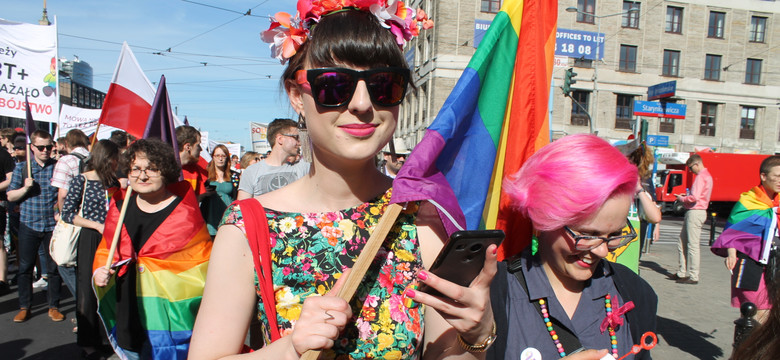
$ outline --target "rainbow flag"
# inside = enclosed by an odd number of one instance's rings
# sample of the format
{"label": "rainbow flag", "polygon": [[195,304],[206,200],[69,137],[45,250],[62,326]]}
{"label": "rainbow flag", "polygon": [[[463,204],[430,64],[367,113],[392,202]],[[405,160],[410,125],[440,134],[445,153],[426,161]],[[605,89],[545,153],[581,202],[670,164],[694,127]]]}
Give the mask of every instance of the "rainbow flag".
{"label": "rainbow flag", "polygon": [[742,194],[732,210],[723,231],[711,248],[712,253],[726,258],[728,248],[734,248],[738,251],[747,255],[756,261],[766,264],[769,251],[777,224],[776,210],[773,203],[762,187],[757,186]]}
{"label": "rainbow flag", "polygon": [[[170,191],[183,199],[157,229],[138,253],[133,249],[127,230],[123,228],[114,258],[114,264],[123,264],[117,268],[117,276],[124,276],[130,266],[135,267],[137,274],[136,293],[141,324],[149,339],[154,359],[186,359],[195,319],[199,308],[205,283],[212,242],[200,212],[196,198],[189,183],[182,181],[168,187]],[[116,327],[117,309],[115,275],[106,287],[93,286],[98,299],[98,310],[115,351],[124,359],[125,355],[116,340],[117,331]],[[105,266],[112,239],[119,215],[117,200],[123,199],[124,195],[121,191],[116,191],[105,224],[104,237],[96,253],[93,269]]]}
{"label": "rainbow flag", "polygon": [[552,73],[557,22],[557,0],[506,0],[455,87],[421,141],[415,148],[394,182],[393,203],[422,200],[431,200],[438,208],[445,227],[450,233],[458,229],[500,228],[508,233],[500,251],[500,257],[509,256],[522,250],[530,241],[531,224],[510,208],[508,196],[502,191],[502,182],[505,176],[515,173],[532,154],[549,142],[548,103]]}

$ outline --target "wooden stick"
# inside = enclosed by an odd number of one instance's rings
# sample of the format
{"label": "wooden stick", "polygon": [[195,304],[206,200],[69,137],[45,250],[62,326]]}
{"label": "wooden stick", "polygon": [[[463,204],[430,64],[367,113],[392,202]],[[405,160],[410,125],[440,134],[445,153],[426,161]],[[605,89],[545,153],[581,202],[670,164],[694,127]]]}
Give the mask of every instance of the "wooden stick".
{"label": "wooden stick", "polygon": [[32,144],[28,144],[26,147],[26,154],[27,162],[26,160],[27,169],[26,167],[28,178],[32,179],[31,166],[31,161],[35,161],[31,157],[31,148]]}
{"label": "wooden stick", "polygon": [[[337,295],[339,297],[348,302],[352,299],[358,287],[374,259],[377,253],[395,222],[402,209],[401,204],[391,204],[386,209],[364,247],[360,255],[354,264],[346,282]],[[302,355],[301,360],[316,360],[320,354],[320,350],[310,350]]]}
{"label": "wooden stick", "polygon": [[122,206],[113,237],[108,258],[107,257],[105,268],[109,269],[113,262],[113,258],[116,250],[118,241],[121,233],[123,222],[125,217],[126,211],[132,192],[132,187],[128,186],[123,202]]}
{"label": "wooden stick", "polygon": [[98,122],[96,129],[93,135],[93,137],[91,141],[90,148],[94,146],[97,140],[98,133],[100,128],[100,122]]}

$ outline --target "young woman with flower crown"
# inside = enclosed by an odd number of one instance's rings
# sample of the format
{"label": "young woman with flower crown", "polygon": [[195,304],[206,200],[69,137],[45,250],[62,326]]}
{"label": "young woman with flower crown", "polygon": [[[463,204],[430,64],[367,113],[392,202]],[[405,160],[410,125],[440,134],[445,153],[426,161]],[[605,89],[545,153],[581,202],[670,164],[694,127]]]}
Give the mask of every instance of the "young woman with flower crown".
{"label": "young woman with flower crown", "polygon": [[[403,209],[350,304],[333,295],[347,276],[343,276],[355,261],[389,201],[392,181],[375,168],[373,158],[391,139],[411,73],[399,46],[418,32],[418,21],[431,25],[422,12],[417,13],[394,0],[300,0],[296,19],[280,13],[263,38],[271,43],[276,58],[289,62],[282,79],[293,109],[298,112],[309,134],[312,156],[310,174],[283,188],[254,198],[264,206],[269,228],[276,317],[281,338],[252,353],[237,356],[251,358],[297,359],[308,350],[324,350],[320,358],[465,358],[484,358],[484,351],[496,336],[489,299],[489,285],[496,270],[495,245],[488,248],[484,270],[467,289],[425,272],[442,247],[445,235],[435,211],[426,203],[410,203]],[[194,359],[231,358],[241,351],[255,308],[267,339],[272,331],[257,288],[258,281],[239,203],[228,208],[217,234],[211,258],[205,292],[194,331],[189,358]],[[414,290],[413,285],[422,281],[446,295],[439,298]]]}

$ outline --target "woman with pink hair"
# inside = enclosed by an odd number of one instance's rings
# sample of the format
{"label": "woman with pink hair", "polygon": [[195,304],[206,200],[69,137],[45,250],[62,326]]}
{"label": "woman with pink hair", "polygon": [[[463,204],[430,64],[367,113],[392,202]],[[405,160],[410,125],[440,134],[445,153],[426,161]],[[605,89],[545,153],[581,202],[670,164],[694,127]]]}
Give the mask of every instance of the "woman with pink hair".
{"label": "woman with pink hair", "polygon": [[[492,306],[500,336],[492,350],[492,358],[500,359],[512,357],[554,359],[576,353],[577,358],[599,359],[609,352],[615,359],[631,351],[646,331],[654,331],[657,297],[649,285],[625,266],[603,261],[609,252],[636,238],[636,233],[626,218],[636,193],[638,178],[637,169],[613,146],[593,135],[579,134],[565,137],[543,148],[529,159],[519,172],[504,181],[516,207],[532,222],[534,230],[532,246],[516,257],[501,264],[491,287]],[[651,359],[648,351],[628,355],[627,359]],[[608,349],[583,352],[584,349]]]}

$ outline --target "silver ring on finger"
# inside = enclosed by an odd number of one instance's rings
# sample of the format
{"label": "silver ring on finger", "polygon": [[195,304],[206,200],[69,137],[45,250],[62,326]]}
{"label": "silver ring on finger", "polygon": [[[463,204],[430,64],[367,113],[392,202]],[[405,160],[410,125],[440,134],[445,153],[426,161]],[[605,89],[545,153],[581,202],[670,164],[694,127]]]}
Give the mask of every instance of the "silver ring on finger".
{"label": "silver ring on finger", "polygon": [[331,315],[327,309],[325,312],[326,315],[325,320],[326,321],[335,319],[335,318],[332,314]]}

